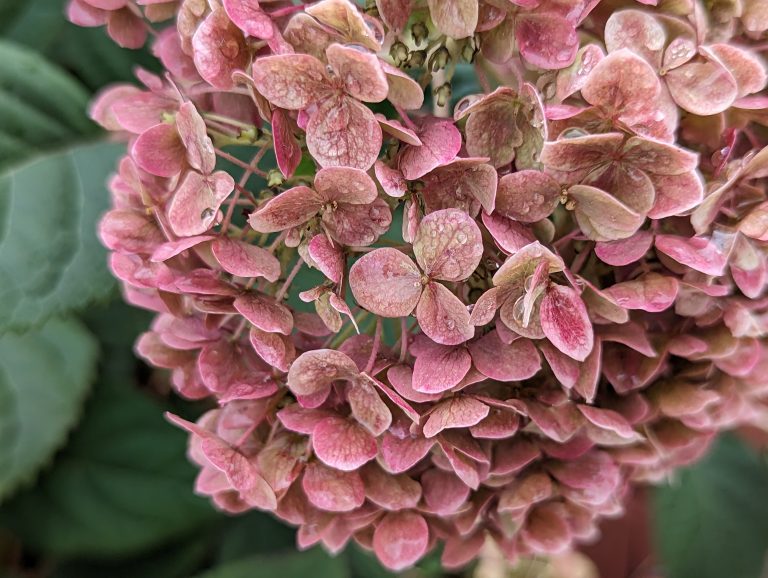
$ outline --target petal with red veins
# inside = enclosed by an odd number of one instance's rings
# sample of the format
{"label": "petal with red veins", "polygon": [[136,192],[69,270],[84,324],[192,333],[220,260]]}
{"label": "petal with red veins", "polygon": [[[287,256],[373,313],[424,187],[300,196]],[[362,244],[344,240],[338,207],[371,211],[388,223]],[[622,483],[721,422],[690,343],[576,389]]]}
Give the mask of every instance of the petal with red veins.
{"label": "petal with red veins", "polygon": [[324,26],[329,28],[344,38],[348,44],[355,44],[364,46],[375,53],[381,49],[380,43],[375,37],[375,33],[354,3],[347,0],[324,0],[310,5],[305,8],[306,13],[313,17]]}
{"label": "petal with red veins", "polygon": [[541,155],[541,162],[556,175],[563,175],[562,182],[575,182],[584,177],[587,173],[614,156],[623,143],[624,137],[621,133],[603,133],[605,134],[588,135],[562,139],[545,143]]}
{"label": "petal with red veins", "polygon": [[308,149],[313,158],[323,167],[338,166],[368,170],[377,159],[382,143],[382,131],[372,111],[364,105],[348,96],[325,99],[311,115],[306,128],[306,136]]}
{"label": "petal with red veins", "polygon": [[417,261],[427,275],[432,278],[448,281],[458,281],[468,278],[475,270],[479,264],[483,253],[482,235],[474,220],[461,210],[455,209],[445,209],[428,214],[421,222],[412,248]]}
{"label": "petal with red veins", "polygon": [[661,275],[656,273],[648,273],[642,277],[619,283],[607,288],[605,292],[620,305],[627,309],[639,309],[650,312],[661,312],[672,306],[678,294],[679,284],[674,277]]}
{"label": "petal with red veins", "polygon": [[738,90],[737,99],[760,91],[765,87],[767,81],[765,64],[753,53],[739,47],[728,44],[717,43],[709,45],[708,48],[729,71],[736,81]]}
{"label": "petal with red veins", "polygon": [[295,347],[289,337],[278,333],[271,333],[265,332],[255,327],[251,327],[250,334],[250,340],[253,347],[257,354],[267,363],[283,372],[287,372],[291,363],[295,358],[296,354]]}
{"label": "petal with red veins", "polygon": [[605,242],[597,242],[595,249],[596,255],[604,262],[613,266],[624,266],[635,262],[641,259],[648,251],[653,243],[653,236],[652,232],[645,230],[640,230],[630,237],[620,240]]}
{"label": "petal with red veins", "polygon": [[191,236],[203,234],[213,225],[217,217],[221,203],[227,198],[234,189],[234,180],[227,172],[219,171],[208,176],[204,176],[194,171],[189,171],[175,192],[168,208],[168,220],[174,233],[180,236]]}
{"label": "petal with red veins", "polygon": [[392,420],[392,414],[375,389],[364,379],[358,379],[351,383],[347,391],[347,399],[353,417],[374,436],[379,436],[390,427]]}
{"label": "petal with red veins", "polygon": [[478,340],[471,343],[469,348],[475,367],[488,378],[500,381],[520,381],[528,379],[537,373],[541,367],[541,361],[538,351],[530,340],[523,338],[517,339],[509,345],[504,345],[500,339],[496,331],[492,331]]}
{"label": "petal with red veins", "polygon": [[373,547],[379,561],[387,568],[394,571],[400,571],[413,565],[426,553],[429,543],[429,529],[426,521],[423,516],[413,511],[389,512],[377,523],[373,538]]}
{"label": "petal with red veins", "polygon": [[339,203],[360,204],[371,204],[377,197],[377,189],[374,181],[363,170],[346,167],[328,167],[317,172],[314,182],[314,188],[325,201],[335,201]]}
{"label": "petal with red veins", "polygon": [[153,261],[155,252],[164,246],[165,237],[157,225],[154,218],[138,211],[125,209],[113,209],[104,215],[99,225],[99,236],[101,240],[109,249],[125,253],[153,254]]}
{"label": "petal with red veins", "polygon": [[453,473],[434,468],[425,472],[420,479],[424,495],[424,500],[430,512],[443,516],[454,514],[466,503],[471,490]]}
{"label": "petal with red veins", "polygon": [[398,158],[399,167],[407,180],[415,180],[425,175],[434,169],[447,163],[454,159],[460,150],[462,142],[461,134],[452,121],[430,117],[426,119],[418,132],[422,145],[404,147]]}
{"label": "petal with red veins", "polygon": [[499,497],[498,512],[509,512],[516,513],[526,510],[535,504],[546,500],[552,496],[554,492],[552,480],[549,475],[543,472],[533,472],[517,479],[503,490]]}
{"label": "petal with red veins", "polygon": [[719,243],[710,238],[697,236],[689,238],[672,235],[657,235],[655,241],[656,249],[678,262],[704,274],[716,276],[722,276],[730,253],[730,247],[725,243]]}
{"label": "petal with red veins", "polygon": [[422,194],[427,212],[432,212],[449,208],[459,209],[471,215],[476,215],[480,207],[487,213],[493,213],[495,206],[498,176],[495,169],[482,158],[457,158],[449,163],[435,169],[424,177],[424,187]]}
{"label": "petal with red veins", "polygon": [[381,442],[380,457],[383,465],[387,471],[394,474],[405,472],[415,465],[427,455],[434,444],[434,440],[418,436],[401,438],[391,433],[385,432],[382,437]]}
{"label": "petal with red veins", "polygon": [[344,46],[340,44],[333,44],[326,49],[326,55],[329,63],[343,83],[347,93],[357,100],[368,102],[379,102],[385,99],[389,91],[387,79],[376,55],[370,52],[360,50],[351,46]]}
{"label": "petal with red veins", "polygon": [[301,436],[296,436],[286,432],[282,432],[276,435],[258,454],[258,464],[261,472],[274,491],[280,493],[288,490],[301,473],[303,469],[303,458],[305,457],[309,440]]}
{"label": "petal with red veins", "polygon": [[440,399],[441,393],[433,394],[424,394],[416,391],[413,387],[412,381],[413,369],[406,365],[397,365],[390,368],[387,373],[387,378],[389,382],[399,395],[408,400],[417,403],[430,402]]}
{"label": "petal with red veins", "polygon": [[718,61],[713,59],[708,61],[700,62],[689,62],[675,69],[668,71],[665,77],[668,88],[674,101],[683,109],[691,113],[702,116],[708,116],[722,112],[730,107],[739,94],[736,81],[732,74]]}
{"label": "petal with red veins", "polygon": [[602,190],[595,187],[584,185],[574,185],[567,190],[568,198],[575,202],[574,214],[581,230],[589,239],[597,241],[610,241],[622,239],[632,236],[642,225],[645,220],[645,216],[637,213],[609,194]]}
{"label": "petal with red veins", "polygon": [[492,165],[497,168],[506,165],[514,159],[516,149],[523,144],[523,136],[518,124],[518,117],[521,99],[515,91],[507,87],[501,87],[458,113],[458,119],[470,114],[465,127],[467,151],[471,156],[489,158]]}
{"label": "petal with red veins", "polygon": [[307,465],[304,471],[302,482],[302,487],[310,503],[319,509],[331,512],[346,512],[354,510],[362,505],[365,500],[365,488],[358,472],[353,471],[345,472],[330,468],[318,462],[314,462]]}
{"label": "petal with red veins", "polygon": [[591,423],[597,427],[603,429],[613,432],[623,439],[630,441],[639,441],[641,437],[632,427],[625,417],[613,410],[595,407],[588,405],[578,405],[577,407],[584,417]]}
{"label": "petal with red veins", "polygon": [[277,258],[268,251],[258,246],[225,237],[217,237],[211,245],[211,249],[215,257],[224,270],[233,275],[241,277],[263,277],[270,282],[275,282],[280,277],[281,271],[280,263]]}
{"label": "petal with red veins", "polygon": [[257,0],[223,0],[223,6],[232,22],[246,34],[253,37],[266,40],[270,39],[274,34],[274,25],[268,14],[261,9]]}
{"label": "petal with red veins", "polygon": [[417,305],[422,291],[421,275],[415,264],[404,253],[392,248],[380,248],[366,254],[351,267],[349,274],[350,287],[355,298],[359,305],[377,315],[385,317],[401,317],[409,315]]}
{"label": "petal with red veins", "polygon": [[288,373],[287,381],[288,387],[291,391],[299,395],[310,395],[327,388],[336,380],[352,380],[358,375],[359,371],[354,361],[345,354],[336,350],[324,349],[319,349],[305,352],[294,361]]}
{"label": "petal with red veins", "polygon": [[488,406],[472,397],[464,396],[455,396],[436,405],[424,425],[423,431],[425,438],[432,438],[445,429],[470,427],[477,424],[487,416],[490,410]]}
{"label": "petal with red veins", "polygon": [[579,41],[574,25],[564,17],[554,12],[546,13],[531,12],[520,14],[517,19],[516,34],[517,45],[524,60],[540,68],[547,70],[552,70],[564,68],[572,63],[579,47]]}
{"label": "petal with red veins", "polygon": [[303,54],[292,54],[261,57],[254,60],[252,71],[254,86],[268,101],[278,107],[290,110],[300,110],[328,96],[330,89],[329,79],[326,74],[325,66],[319,59]]}
{"label": "petal with red veins", "polygon": [[369,463],[361,469],[361,474],[366,490],[366,497],[375,504],[387,510],[399,510],[416,508],[422,496],[422,489],[420,483],[405,475],[398,475],[394,476],[384,470],[375,463]]}
{"label": "petal with red veins", "polygon": [[503,176],[500,180],[496,197],[496,211],[509,218],[522,222],[530,223],[538,221],[550,215],[558,204],[561,192],[560,187],[554,179],[544,173],[533,170],[523,170]]}
{"label": "petal with red veins", "polygon": [[337,470],[348,472],[356,470],[366,463],[372,460],[377,454],[377,445],[374,437],[354,421],[339,417],[330,417],[317,424],[312,433],[312,447],[317,458],[327,465]]}
{"label": "petal with red veins", "polygon": [[682,148],[662,142],[640,137],[630,137],[622,148],[622,161],[630,164],[634,167],[649,173],[657,175],[676,175],[692,171],[697,167],[699,158],[697,154]]}
{"label": "petal with red veins", "polygon": [[539,348],[553,373],[559,382],[567,389],[571,389],[577,382],[579,378],[581,369],[579,363],[563,353],[548,341],[543,341],[539,344]]}
{"label": "petal with red veins", "polygon": [[524,247],[536,241],[536,239],[529,227],[523,224],[495,213],[491,215],[483,212],[482,217],[483,223],[501,250],[508,254],[514,254]]}
{"label": "petal with red veins", "polygon": [[315,235],[308,244],[308,251],[311,258],[323,274],[329,279],[335,283],[340,283],[343,275],[345,264],[345,259],[344,254],[341,248],[338,244],[332,244],[325,235]]}
{"label": "petal with red veins", "polygon": [[509,438],[515,435],[519,429],[520,425],[520,419],[518,414],[503,410],[492,408],[488,416],[477,425],[470,427],[471,436],[477,439],[495,439],[499,440]]}
{"label": "petal with red veins", "polygon": [[470,322],[470,317],[466,306],[452,293],[444,286],[435,282],[430,282],[424,289],[416,307],[416,316],[421,329],[431,340],[444,345],[457,345],[471,339],[474,334],[474,328]]}
{"label": "petal with red veins", "polygon": [[381,114],[377,113],[375,116],[383,131],[406,144],[417,146],[421,146],[422,143],[415,131],[405,126],[396,119],[388,119]]}
{"label": "petal with red veins", "polygon": [[404,28],[411,13],[413,4],[413,0],[376,0],[376,5],[382,19],[393,31],[398,32]]}
{"label": "petal with red veins", "polygon": [[595,44],[587,44],[578,51],[573,63],[567,68],[559,70],[556,83],[557,90],[556,91],[557,100],[561,102],[581,90],[589,74],[592,70],[605,56],[603,49],[599,46]]}
{"label": "petal with red veins", "polygon": [[655,71],[645,60],[626,49],[622,49],[610,54],[593,69],[581,91],[582,95],[586,101],[600,109],[605,117],[616,120],[630,126],[647,122],[656,114],[656,106],[661,90],[660,82]]}
{"label": "petal with red veins", "polygon": [[424,394],[434,394],[446,391],[458,385],[467,374],[472,364],[471,358],[466,348],[442,345],[429,341],[416,358],[413,370],[412,381],[412,387],[416,392]]}
{"label": "petal with red veins", "polygon": [[323,199],[312,189],[302,185],[286,190],[259,207],[249,218],[249,222],[255,231],[266,233],[281,231],[294,227],[301,226],[318,213],[322,207]]}
{"label": "petal with red veins", "polygon": [[768,264],[763,253],[757,250],[755,246],[743,236],[739,236],[736,241],[730,265],[730,271],[735,283],[744,295],[755,300],[764,290],[768,276]]}
{"label": "petal with red veins", "polygon": [[263,331],[274,333],[290,334],[293,326],[293,319],[290,310],[270,297],[252,292],[248,292],[235,299],[234,306],[238,312],[254,325]]}
{"label": "petal with red veins", "polygon": [[651,182],[653,183],[656,194],[656,198],[652,208],[648,212],[649,217],[656,220],[683,214],[699,205],[704,197],[704,186],[701,178],[697,172],[688,172],[682,174],[669,176],[650,174]]}
{"label": "petal with red veins", "polygon": [[186,157],[189,164],[195,169],[204,174],[210,174],[214,170],[216,162],[216,156],[212,142],[207,133],[205,122],[193,104],[185,101],[181,106],[176,116],[176,126],[180,137],[186,149]]}
{"label": "petal with red veins", "polygon": [[232,78],[233,72],[246,70],[251,60],[250,54],[241,31],[229,18],[223,8],[218,8],[207,16],[199,26],[192,39],[193,52],[195,65],[201,77],[216,88],[224,90],[231,89],[234,85]]}
{"label": "petal with red veins", "polygon": [[163,123],[156,125],[142,133],[134,143],[131,150],[132,157],[138,166],[152,175],[168,178],[178,175],[186,165],[186,159],[184,146],[175,125]]}
{"label": "petal with red veins", "polygon": [[593,348],[594,340],[592,325],[584,303],[577,292],[571,288],[553,283],[547,290],[541,302],[540,319],[543,331],[552,344],[565,354],[579,361],[585,360]]}
{"label": "petal with red veins", "polygon": [[525,279],[536,271],[540,261],[545,260],[549,263],[549,274],[555,273],[564,270],[564,264],[561,258],[536,241],[526,245],[509,257],[494,275],[493,282],[495,286],[509,285],[522,290]]}
{"label": "petal with red veins", "polygon": [[271,121],[273,136],[275,157],[279,168],[283,175],[287,178],[292,177],[301,160],[302,154],[300,147],[293,132],[291,123],[283,109],[276,109],[272,112]]}
{"label": "petal with red veins", "polygon": [[381,161],[377,161],[374,165],[374,171],[377,179],[381,185],[385,193],[390,196],[396,198],[402,198],[408,191],[408,184],[402,173],[398,169],[394,169],[385,164]]}

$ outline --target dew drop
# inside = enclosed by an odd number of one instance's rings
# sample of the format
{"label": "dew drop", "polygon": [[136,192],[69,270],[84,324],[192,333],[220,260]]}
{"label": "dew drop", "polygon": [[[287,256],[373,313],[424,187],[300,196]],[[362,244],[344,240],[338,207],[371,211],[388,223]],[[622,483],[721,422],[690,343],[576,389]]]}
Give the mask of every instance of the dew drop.
{"label": "dew drop", "polygon": [[200,216],[201,220],[205,222],[211,220],[214,216],[215,212],[213,208],[207,208],[202,211]]}
{"label": "dew drop", "polygon": [[462,231],[458,232],[458,233],[456,237],[457,242],[461,245],[467,244],[466,243],[468,239],[466,234]]}

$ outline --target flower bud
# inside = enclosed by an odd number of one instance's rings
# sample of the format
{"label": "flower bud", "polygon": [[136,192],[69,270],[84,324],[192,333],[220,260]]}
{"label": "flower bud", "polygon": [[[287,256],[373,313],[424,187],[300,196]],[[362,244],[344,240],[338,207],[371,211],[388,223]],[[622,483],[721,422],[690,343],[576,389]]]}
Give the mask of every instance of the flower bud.
{"label": "flower bud", "polygon": [[413,24],[411,28],[411,33],[414,41],[417,46],[419,46],[428,38],[429,32],[427,26],[422,22],[420,21]]}
{"label": "flower bud", "polygon": [[418,50],[410,53],[408,60],[407,66],[412,69],[419,68],[423,66],[427,58],[427,54],[425,50]]}
{"label": "flower bud", "polygon": [[396,66],[400,67],[407,61],[409,56],[409,52],[407,46],[401,42],[397,41],[391,46],[390,50],[390,54],[393,59]]}
{"label": "flower bud", "polygon": [[267,186],[270,188],[276,188],[280,186],[284,183],[284,178],[280,170],[274,168],[269,170],[267,174]]}
{"label": "flower bud", "polygon": [[434,90],[434,94],[437,101],[438,106],[442,107],[447,105],[450,100],[452,93],[451,83],[446,82],[442,85],[438,87]]}
{"label": "flower bud", "polygon": [[429,59],[428,66],[430,70],[434,73],[445,68],[451,61],[451,57],[449,52],[445,46],[442,46],[432,53]]}

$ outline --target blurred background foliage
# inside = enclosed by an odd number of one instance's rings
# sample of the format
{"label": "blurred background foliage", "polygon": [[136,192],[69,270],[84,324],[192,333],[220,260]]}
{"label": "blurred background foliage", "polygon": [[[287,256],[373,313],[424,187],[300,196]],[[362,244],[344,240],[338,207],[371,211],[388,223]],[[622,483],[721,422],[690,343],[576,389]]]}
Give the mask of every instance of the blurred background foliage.
{"label": "blurred background foliage", "polygon": [[[334,559],[318,549],[297,553],[292,530],[260,512],[229,518],[192,493],[195,469],[185,460],[186,436],[162,420],[165,409],[193,418],[203,409],[172,396],[163,375],[152,373],[132,356],[132,342],[150,323],[150,315],[122,304],[117,289],[106,268],[106,253],[95,236],[96,221],[110,203],[105,183],[123,147],[108,142],[86,115],[87,104],[96,91],[113,82],[132,81],[134,67],[158,68],[150,52],[120,50],[101,30],[76,28],[63,19],[64,0],[0,0],[0,578],[186,578],[384,578],[391,575],[355,546]],[[669,486],[657,490],[653,502],[653,535],[662,575],[668,578],[759,578],[768,544],[768,466],[764,457],[735,436],[726,436],[702,463],[681,473]],[[581,573],[573,559],[557,567],[531,562],[514,570],[487,559],[464,573],[481,578],[521,577],[574,578]],[[413,578],[443,577],[436,555],[406,574]],[[455,88],[456,97],[476,91],[469,74]],[[622,574],[602,578],[630,578],[632,567]]]}

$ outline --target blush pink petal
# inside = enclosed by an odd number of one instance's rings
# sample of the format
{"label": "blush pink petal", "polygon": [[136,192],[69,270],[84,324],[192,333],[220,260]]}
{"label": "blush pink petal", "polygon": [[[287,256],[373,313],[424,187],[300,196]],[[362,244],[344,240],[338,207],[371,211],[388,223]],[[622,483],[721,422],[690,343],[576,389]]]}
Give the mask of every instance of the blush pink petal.
{"label": "blush pink petal", "polygon": [[234,305],[238,312],[255,326],[263,331],[273,333],[281,333],[288,336],[291,332],[293,327],[293,319],[290,310],[270,297],[253,292],[248,292],[235,299]]}
{"label": "blush pink petal", "polygon": [[470,322],[470,316],[466,306],[452,293],[445,286],[435,282],[431,282],[425,287],[416,307],[416,316],[422,331],[432,340],[442,345],[457,345],[472,338],[474,334],[474,328]]}
{"label": "blush pink petal", "polygon": [[235,187],[234,178],[222,170],[206,176],[190,170],[175,192],[168,208],[168,220],[174,233],[180,236],[192,236],[202,234],[209,230],[218,217],[219,208],[224,200],[228,197]]}
{"label": "blush pink petal", "polygon": [[449,281],[459,281],[470,276],[479,265],[483,250],[481,233],[473,219],[463,211],[456,209],[445,209],[428,214],[422,220],[413,243],[414,254],[418,263],[427,275],[434,279]]}
{"label": "blush pink petal", "polygon": [[515,340],[511,345],[505,346],[500,340],[496,331],[492,331],[478,340],[471,343],[469,348],[475,367],[488,378],[500,381],[521,381],[533,377],[541,368],[541,360],[538,352],[532,341],[524,338]]}
{"label": "blush pink petal", "polygon": [[233,72],[246,70],[250,62],[250,55],[242,33],[238,27],[231,21],[223,8],[217,8],[206,17],[198,28],[192,39],[193,52],[195,65],[202,78],[215,87],[224,90],[231,89],[234,85],[232,78]]}
{"label": "blush pink petal", "polygon": [[317,424],[312,433],[312,447],[317,458],[321,461],[334,469],[349,472],[354,471],[373,459],[377,453],[377,446],[375,438],[356,423],[347,419],[339,417],[330,417]]}
{"label": "blush pink petal", "polygon": [[350,287],[358,304],[372,313],[386,317],[400,317],[410,314],[416,306],[422,291],[421,274],[413,262],[401,252],[391,248],[380,248],[366,254],[351,267],[349,274]]}
{"label": "blush pink petal", "polygon": [[563,285],[552,284],[546,292],[542,301],[540,315],[542,328],[547,338],[562,352],[579,361],[583,361],[591,352],[594,342],[592,325],[585,306],[579,295],[572,289]]}
{"label": "blush pink petal", "polygon": [[289,389],[299,395],[309,395],[329,387],[335,380],[353,380],[358,373],[358,369],[354,361],[345,354],[336,350],[324,349],[319,349],[302,353],[291,366],[287,380]]}
{"label": "blush pink petal", "polygon": [[279,261],[268,251],[258,246],[225,237],[218,237],[211,245],[211,249],[215,257],[224,270],[235,276],[251,278],[256,277],[263,277],[271,282],[275,282],[280,277],[281,269]]}
{"label": "blush pink petal", "polygon": [[387,513],[377,524],[373,537],[373,547],[378,558],[385,567],[394,571],[399,571],[413,565],[426,553],[429,542],[429,530],[426,520],[419,514],[412,511]]}
{"label": "blush pink petal", "polygon": [[140,168],[154,175],[167,178],[176,176],[182,171],[186,164],[185,149],[176,127],[171,124],[162,124],[156,125],[142,133],[134,143],[131,151],[133,159]]}
{"label": "blush pink petal", "polygon": [[432,438],[445,429],[470,427],[482,421],[489,414],[489,407],[483,403],[471,397],[463,396],[456,396],[438,404],[432,412],[424,425],[423,431],[425,438]]}
{"label": "blush pink petal", "polygon": [[365,491],[363,483],[358,472],[344,472],[330,468],[318,462],[314,462],[307,465],[302,480],[302,487],[310,503],[320,509],[331,512],[346,512],[351,511],[363,505],[365,498]]}
{"label": "blush pink petal", "polygon": [[457,347],[438,344],[430,341],[425,348],[417,357],[414,365],[412,378],[413,382],[412,387],[416,392],[424,394],[437,394],[457,386],[464,378],[471,367],[472,361],[469,353],[465,347]]}
{"label": "blush pink petal", "polygon": [[407,180],[415,180],[425,175],[434,169],[447,163],[454,159],[460,150],[462,142],[461,134],[452,121],[430,117],[424,121],[418,132],[418,136],[421,141],[421,146],[408,146],[400,154],[398,158],[398,166]]}

